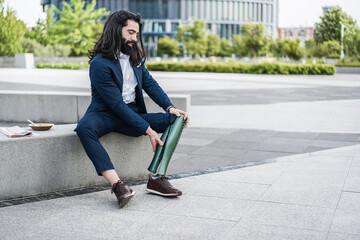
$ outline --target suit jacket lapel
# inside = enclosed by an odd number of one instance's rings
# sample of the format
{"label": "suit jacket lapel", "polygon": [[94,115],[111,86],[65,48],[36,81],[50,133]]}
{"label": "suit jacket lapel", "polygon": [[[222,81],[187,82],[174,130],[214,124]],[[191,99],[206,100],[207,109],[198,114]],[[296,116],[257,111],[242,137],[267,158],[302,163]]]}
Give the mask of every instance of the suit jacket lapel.
{"label": "suit jacket lapel", "polygon": [[115,79],[117,82],[121,92],[122,92],[123,82],[123,76],[121,67],[120,62],[116,59],[115,58],[111,61],[116,65],[116,67],[118,70],[118,77],[115,77]]}
{"label": "suit jacket lapel", "polygon": [[135,72],[135,77],[136,77],[139,89],[140,90],[142,90],[142,80],[140,72],[141,68],[140,70],[137,66],[133,66],[134,74]]}

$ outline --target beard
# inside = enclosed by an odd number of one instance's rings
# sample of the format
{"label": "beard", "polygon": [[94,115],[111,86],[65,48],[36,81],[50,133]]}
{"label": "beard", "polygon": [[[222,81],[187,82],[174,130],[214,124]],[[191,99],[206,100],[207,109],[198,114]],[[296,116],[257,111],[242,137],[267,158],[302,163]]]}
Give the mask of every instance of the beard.
{"label": "beard", "polygon": [[[130,55],[129,56],[134,52],[135,52],[135,48],[134,47],[136,43],[135,41],[131,41],[127,40],[126,39],[122,37],[121,40],[121,52],[126,55]],[[131,43],[134,45],[132,46],[127,45],[129,44]]]}

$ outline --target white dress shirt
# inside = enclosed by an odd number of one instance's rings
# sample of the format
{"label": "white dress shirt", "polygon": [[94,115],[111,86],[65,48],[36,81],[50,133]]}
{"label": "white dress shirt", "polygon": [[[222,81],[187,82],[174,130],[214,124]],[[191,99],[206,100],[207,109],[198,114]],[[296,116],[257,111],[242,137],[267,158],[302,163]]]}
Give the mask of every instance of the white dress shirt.
{"label": "white dress shirt", "polygon": [[123,89],[122,93],[123,101],[127,104],[135,101],[136,96],[135,89],[137,85],[137,81],[134,72],[129,60],[129,55],[126,55],[122,53],[120,53],[120,63],[122,71],[123,77]]}

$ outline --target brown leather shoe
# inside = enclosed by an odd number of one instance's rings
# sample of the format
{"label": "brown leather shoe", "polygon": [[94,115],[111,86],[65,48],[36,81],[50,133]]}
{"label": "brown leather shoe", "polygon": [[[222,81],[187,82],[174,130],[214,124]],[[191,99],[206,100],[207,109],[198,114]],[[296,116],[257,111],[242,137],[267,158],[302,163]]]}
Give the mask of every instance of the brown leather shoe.
{"label": "brown leather shoe", "polygon": [[149,181],[148,179],[147,190],[148,192],[156,194],[163,196],[170,197],[181,196],[182,194],[182,192],[171,185],[168,180],[169,179],[164,176],[159,176],[154,179],[150,176]]}
{"label": "brown leather shoe", "polygon": [[116,197],[117,197],[118,203],[120,207],[121,208],[125,206],[135,194],[135,191],[134,191],[129,187],[119,180],[117,183],[113,184],[112,188],[111,193],[115,193]]}

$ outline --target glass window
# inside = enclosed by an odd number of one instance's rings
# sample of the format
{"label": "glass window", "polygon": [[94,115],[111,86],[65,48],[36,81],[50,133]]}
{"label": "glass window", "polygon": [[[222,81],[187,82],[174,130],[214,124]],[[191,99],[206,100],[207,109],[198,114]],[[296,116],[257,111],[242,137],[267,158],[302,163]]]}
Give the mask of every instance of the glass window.
{"label": "glass window", "polygon": [[175,22],[171,23],[171,32],[176,32],[177,30],[177,28],[179,24],[177,22],[173,23]]}
{"label": "glass window", "polygon": [[222,1],[217,1],[217,10],[216,8],[217,14],[217,18],[215,19],[220,20],[222,19]]}
{"label": "glass window", "polygon": [[222,16],[222,20],[227,20],[229,19],[228,8],[228,3],[229,2],[225,1],[222,3],[223,7]]}

